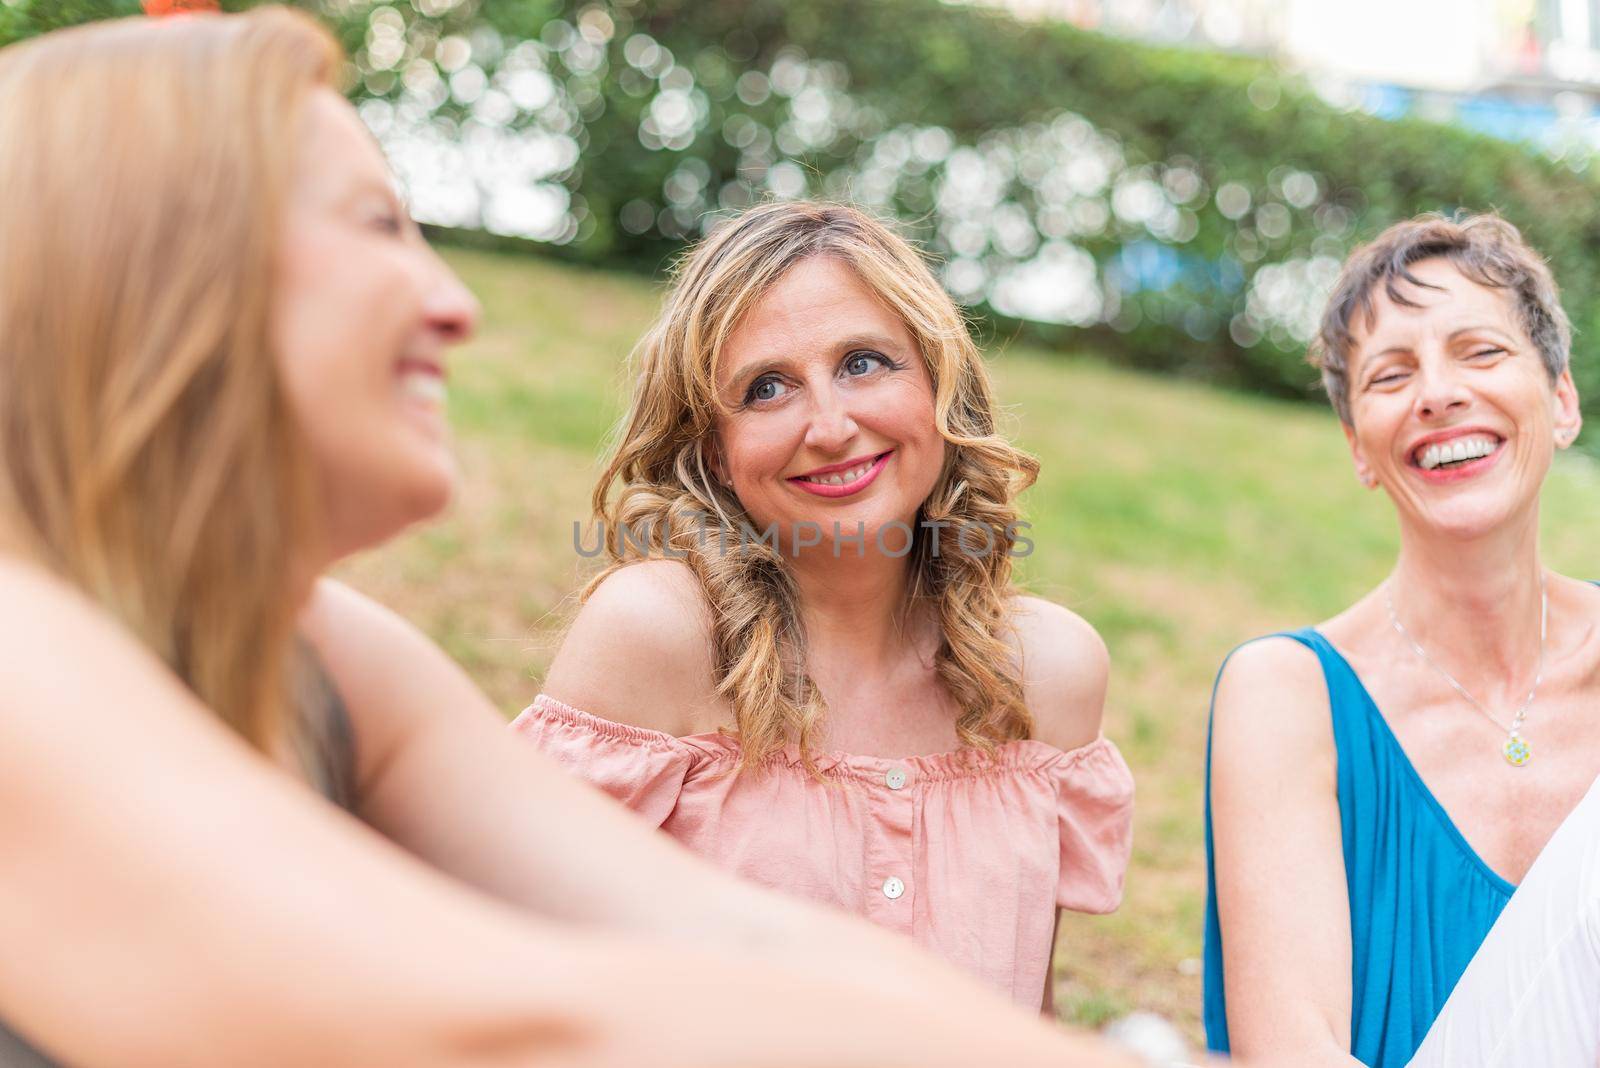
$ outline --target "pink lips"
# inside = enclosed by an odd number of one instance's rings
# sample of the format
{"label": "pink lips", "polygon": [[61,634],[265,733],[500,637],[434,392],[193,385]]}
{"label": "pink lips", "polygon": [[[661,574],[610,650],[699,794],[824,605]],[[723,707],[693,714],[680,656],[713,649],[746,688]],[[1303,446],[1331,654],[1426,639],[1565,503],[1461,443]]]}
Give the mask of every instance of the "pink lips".
{"label": "pink lips", "polygon": [[[850,496],[863,490],[872,483],[886,465],[889,458],[892,454],[892,450],[878,456],[864,473],[853,481],[840,484],[825,484],[807,481],[805,476],[791,477],[788,481],[799,488],[818,496],[833,498]],[[820,476],[857,467],[871,457],[863,457],[838,464],[830,465],[806,473],[807,476]]]}
{"label": "pink lips", "polygon": [[440,364],[429,360],[412,357],[400,358],[396,365],[397,374],[420,373],[429,374],[442,380],[446,377],[444,369]]}

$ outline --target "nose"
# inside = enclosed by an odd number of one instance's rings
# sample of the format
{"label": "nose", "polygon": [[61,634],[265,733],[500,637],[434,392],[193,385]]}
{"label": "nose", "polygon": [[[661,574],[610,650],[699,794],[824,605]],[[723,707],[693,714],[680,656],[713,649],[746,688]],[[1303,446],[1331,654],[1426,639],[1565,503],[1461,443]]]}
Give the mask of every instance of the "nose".
{"label": "nose", "polygon": [[476,332],[481,316],[481,305],[475,296],[444,262],[435,255],[434,259],[435,273],[429,284],[424,303],[424,314],[428,325],[446,344],[457,344],[469,340]]}
{"label": "nose", "polygon": [[847,405],[834,386],[830,385],[810,393],[814,400],[805,436],[805,444],[817,453],[830,454],[841,452],[858,433],[858,427],[850,413]]}
{"label": "nose", "polygon": [[1447,358],[1422,361],[1418,370],[1420,387],[1416,394],[1414,412],[1419,419],[1432,421],[1467,407],[1470,401],[1468,390],[1453,361]]}

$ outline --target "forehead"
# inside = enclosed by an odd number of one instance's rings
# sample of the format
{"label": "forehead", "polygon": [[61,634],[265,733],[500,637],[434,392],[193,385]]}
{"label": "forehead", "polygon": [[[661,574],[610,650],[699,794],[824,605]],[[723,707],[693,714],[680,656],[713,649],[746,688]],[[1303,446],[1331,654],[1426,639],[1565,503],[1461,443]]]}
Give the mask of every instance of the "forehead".
{"label": "forehead", "polygon": [[905,324],[845,262],[835,256],[815,255],[799,262],[785,272],[743,317],[727,340],[724,368],[731,371],[743,362],[781,354],[774,349],[794,346],[823,347],[845,334],[868,332],[883,334],[910,344],[911,336]]}
{"label": "forehead", "polygon": [[1407,269],[1424,285],[1415,285],[1402,279],[1394,279],[1394,287],[1407,304],[1392,300],[1383,281],[1377,284],[1370,295],[1372,313],[1370,318],[1358,310],[1350,326],[1356,353],[1381,350],[1392,345],[1404,345],[1426,336],[1446,336],[1465,327],[1482,326],[1523,337],[1511,289],[1486,286],[1469,278],[1446,259],[1437,257],[1416,262]]}
{"label": "forehead", "polygon": [[296,151],[295,180],[299,194],[323,200],[338,200],[356,190],[377,183],[386,189],[391,188],[390,174],[385,160],[375,141],[351,105],[330,88],[318,87],[306,97],[301,124],[301,141]]}

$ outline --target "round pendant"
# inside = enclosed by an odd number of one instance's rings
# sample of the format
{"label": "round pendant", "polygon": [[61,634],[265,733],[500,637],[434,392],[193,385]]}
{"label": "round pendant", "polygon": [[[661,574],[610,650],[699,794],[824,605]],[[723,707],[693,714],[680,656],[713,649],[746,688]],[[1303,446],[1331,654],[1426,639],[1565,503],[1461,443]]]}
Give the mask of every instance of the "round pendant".
{"label": "round pendant", "polygon": [[1519,767],[1531,761],[1532,753],[1530,745],[1518,735],[1509,736],[1503,746],[1503,755],[1509,764]]}

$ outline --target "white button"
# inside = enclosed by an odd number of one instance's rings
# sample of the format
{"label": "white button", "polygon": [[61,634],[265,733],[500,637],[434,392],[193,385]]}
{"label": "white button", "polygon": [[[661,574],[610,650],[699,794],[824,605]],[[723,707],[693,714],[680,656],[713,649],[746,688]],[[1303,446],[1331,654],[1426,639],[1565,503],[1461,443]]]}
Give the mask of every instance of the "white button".
{"label": "white button", "polygon": [[907,779],[907,774],[905,770],[897,767],[898,768],[892,768],[885,774],[885,782],[888,788],[892,790],[900,790],[905,786]]}
{"label": "white button", "polygon": [[904,883],[898,878],[894,877],[890,877],[884,881],[882,890],[885,896],[892,900],[900,898],[903,894],[905,889]]}

